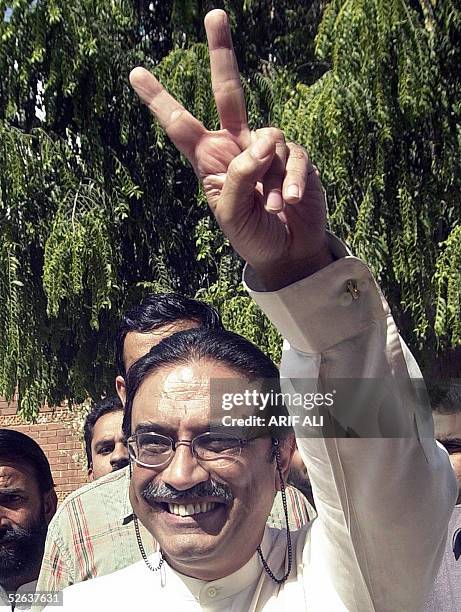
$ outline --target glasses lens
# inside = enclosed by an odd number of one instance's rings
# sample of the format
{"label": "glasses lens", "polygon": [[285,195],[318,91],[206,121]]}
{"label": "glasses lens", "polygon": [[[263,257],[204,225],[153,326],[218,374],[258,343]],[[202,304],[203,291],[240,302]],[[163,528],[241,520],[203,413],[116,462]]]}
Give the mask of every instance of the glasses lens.
{"label": "glasses lens", "polygon": [[137,443],[128,445],[134,448],[136,452],[134,457],[139,463],[150,466],[158,466],[167,462],[172,452],[172,443],[169,437],[158,434],[148,432],[135,435],[134,437]]}
{"label": "glasses lens", "polygon": [[206,433],[195,438],[193,445],[194,452],[198,459],[209,462],[213,462],[213,467],[224,467],[234,462],[240,456],[243,442],[240,438],[225,434]]}

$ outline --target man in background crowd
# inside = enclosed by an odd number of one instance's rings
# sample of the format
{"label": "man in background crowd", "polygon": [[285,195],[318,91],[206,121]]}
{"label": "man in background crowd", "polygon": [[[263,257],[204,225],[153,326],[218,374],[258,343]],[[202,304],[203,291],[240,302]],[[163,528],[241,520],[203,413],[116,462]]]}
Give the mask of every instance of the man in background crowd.
{"label": "man in background crowd", "polygon": [[[56,510],[57,500],[49,463],[43,451],[33,439],[18,431],[7,429],[0,429],[0,601],[5,605],[12,605],[14,595],[27,598],[27,594],[35,591],[43,554],[48,525]],[[17,605],[16,609],[24,609],[23,605]]]}
{"label": "man in background crowd", "polygon": [[457,479],[459,488],[458,497],[448,528],[448,535],[444,554],[437,578],[429,597],[422,612],[459,612],[461,608],[461,452],[461,381],[457,380],[436,385],[431,394],[436,439],[445,447],[449,454],[451,463]]}
{"label": "man in background crowd", "polygon": [[85,420],[84,429],[84,438],[88,469],[88,477],[89,481],[95,480],[109,473],[127,466],[129,462],[126,445],[122,431],[123,411],[123,405],[119,397],[110,397],[102,400],[93,405]]}
{"label": "man in background crowd", "polygon": [[[99,478],[69,495],[61,505],[49,529],[39,581],[40,591],[59,591],[72,584],[110,573],[134,563],[141,559],[133,519],[133,512],[128,495],[129,479],[128,467]],[[137,306],[124,315],[116,337],[115,356],[117,373],[116,386],[120,399],[125,402],[125,381],[128,369],[140,358],[163,339],[177,332],[197,327],[205,327],[211,329],[223,329],[217,310],[206,304],[183,296],[171,294],[150,294]],[[304,496],[293,487],[287,487],[288,512],[290,527],[296,529],[308,522],[310,507]],[[285,527],[285,520],[283,507],[280,494],[276,500],[268,523],[272,526]],[[139,533],[147,553],[154,549],[154,540],[143,525],[139,523]]]}

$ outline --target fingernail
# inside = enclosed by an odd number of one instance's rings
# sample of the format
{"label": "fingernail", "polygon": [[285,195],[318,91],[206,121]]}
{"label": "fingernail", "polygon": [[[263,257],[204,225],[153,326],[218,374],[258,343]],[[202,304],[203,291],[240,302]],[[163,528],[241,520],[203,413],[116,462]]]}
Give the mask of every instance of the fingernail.
{"label": "fingernail", "polygon": [[266,211],[271,212],[277,213],[283,210],[283,200],[280,193],[271,191],[268,195],[266,203]]}
{"label": "fingernail", "polygon": [[274,147],[272,142],[268,138],[262,137],[257,140],[255,144],[253,144],[250,151],[252,156],[257,159],[261,160],[268,156],[272,152]]}
{"label": "fingernail", "polygon": [[286,192],[288,197],[294,198],[298,198],[299,196],[299,189],[297,185],[293,184],[291,185],[289,185]]}

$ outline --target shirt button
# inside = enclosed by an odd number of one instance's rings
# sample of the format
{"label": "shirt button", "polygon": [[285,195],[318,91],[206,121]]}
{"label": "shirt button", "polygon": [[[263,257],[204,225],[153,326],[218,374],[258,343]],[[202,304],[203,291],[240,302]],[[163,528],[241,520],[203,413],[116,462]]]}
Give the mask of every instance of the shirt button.
{"label": "shirt button", "polygon": [[352,303],[353,299],[352,295],[350,293],[346,292],[346,293],[341,294],[340,299],[340,304],[345,307],[349,306]]}
{"label": "shirt button", "polygon": [[208,597],[212,598],[216,597],[216,596],[218,592],[216,588],[214,587],[209,587],[206,592]]}

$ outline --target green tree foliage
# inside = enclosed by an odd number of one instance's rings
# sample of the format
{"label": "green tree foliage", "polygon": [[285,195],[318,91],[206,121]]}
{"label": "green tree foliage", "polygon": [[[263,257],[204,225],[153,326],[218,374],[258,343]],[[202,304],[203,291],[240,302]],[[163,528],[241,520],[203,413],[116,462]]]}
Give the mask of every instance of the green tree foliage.
{"label": "green tree foliage", "polygon": [[461,283],[459,260],[461,249],[459,226],[461,218],[460,192],[461,184],[460,44],[461,7],[451,0],[423,1],[381,0],[352,1],[334,0],[327,5],[316,40],[318,57],[331,60],[331,68],[310,87],[298,83],[279,121],[290,135],[307,146],[321,169],[328,193],[332,229],[350,243],[355,253],[367,261],[384,288],[405,338],[427,367],[442,348],[459,346],[461,339],[459,322]]}
{"label": "green tree foliage", "polygon": [[221,309],[226,324],[251,338],[278,360],[281,340],[240,288],[241,265],[213,223],[191,170],[137,100],[126,82],[131,67],[140,64],[154,70],[166,87],[211,129],[217,126],[217,115],[210,92],[208,61],[202,22],[206,11],[219,5],[230,13],[252,128],[274,122],[311,150],[327,187],[332,227],[369,263],[385,288],[405,336],[416,349],[459,345],[460,257],[460,116],[459,81],[461,12],[452,0],[343,0],[299,2],[292,0],[241,0],[217,2],[202,0],[37,0],[1,0],[0,10],[11,9],[0,27],[0,394],[11,396],[18,384],[21,411],[31,417],[45,398],[51,404],[66,398],[78,402],[112,388],[113,333],[121,312],[149,291],[172,289],[209,300]]}
{"label": "green tree foliage", "polygon": [[[18,385],[21,410],[27,416],[33,416],[42,402],[56,403],[65,398],[78,402],[112,388],[114,374],[112,337],[121,313],[148,291],[173,290],[202,296],[222,307],[225,321],[236,330],[244,331],[277,358],[280,348],[277,335],[238,287],[241,266],[212,223],[192,171],[158,129],[130,89],[127,79],[130,69],[139,64],[156,69],[170,89],[205,123],[214,128],[218,122],[210,91],[208,60],[202,23],[210,3],[163,0],[144,1],[60,0],[11,0],[0,2],[0,15],[8,8],[7,17],[0,25],[0,337],[0,393],[11,397]],[[241,37],[254,40],[242,60],[248,78],[245,83],[253,126],[265,123],[272,102],[270,80],[260,74],[257,87],[256,67],[283,59],[269,57],[275,45],[267,28],[259,46],[251,31],[257,18],[271,24],[280,12],[272,14],[272,4],[268,2],[249,7],[242,2],[226,6]],[[284,2],[289,20],[301,13],[295,2]],[[289,45],[278,44],[279,53],[289,53]]]}

